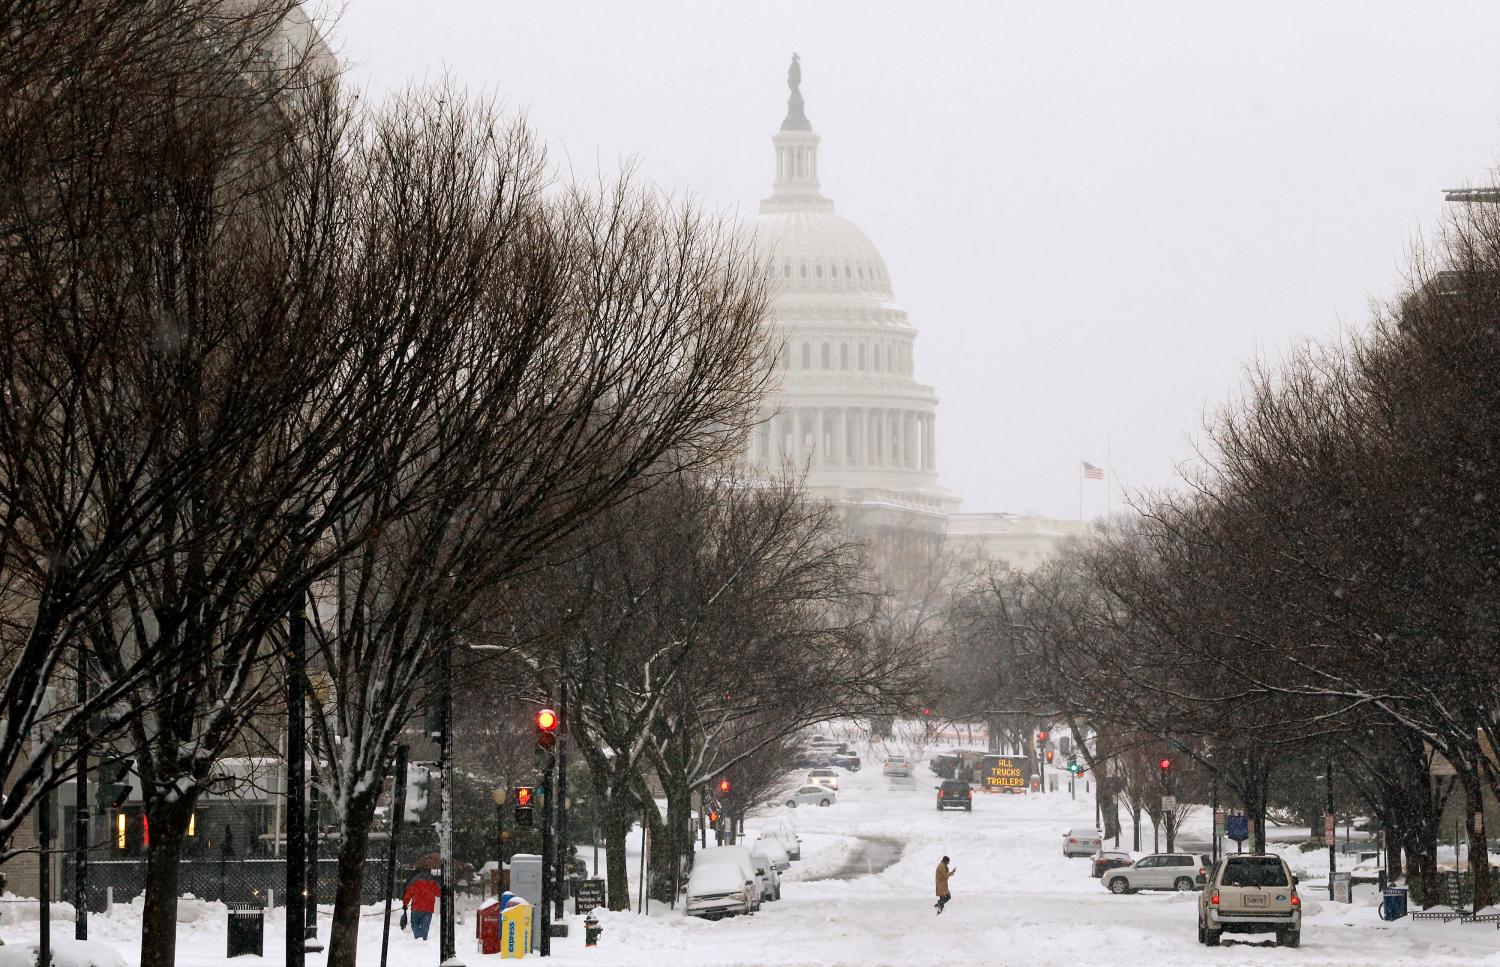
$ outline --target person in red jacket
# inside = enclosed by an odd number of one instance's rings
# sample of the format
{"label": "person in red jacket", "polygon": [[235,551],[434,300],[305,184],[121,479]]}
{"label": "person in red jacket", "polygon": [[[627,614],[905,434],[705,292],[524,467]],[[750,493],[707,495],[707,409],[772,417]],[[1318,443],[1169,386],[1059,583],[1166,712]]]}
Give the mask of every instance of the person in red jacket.
{"label": "person in red jacket", "polygon": [[436,902],[441,894],[439,883],[424,870],[420,872],[407,886],[402,898],[403,918],[409,906],[411,910],[410,922],[413,935],[416,939],[426,940]]}

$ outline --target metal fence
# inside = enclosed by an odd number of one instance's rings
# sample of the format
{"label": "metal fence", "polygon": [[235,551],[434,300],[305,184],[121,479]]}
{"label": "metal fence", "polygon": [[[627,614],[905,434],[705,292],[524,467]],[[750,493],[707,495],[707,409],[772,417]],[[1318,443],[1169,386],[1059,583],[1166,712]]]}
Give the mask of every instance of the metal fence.
{"label": "metal fence", "polygon": [[[284,858],[232,858],[225,860],[184,860],[179,865],[179,893],[206,900],[230,902],[263,902],[269,893],[277,906],[283,905],[286,880],[286,862]],[[145,858],[125,859],[90,859],[88,866],[88,907],[94,911],[103,911],[107,889],[112,889],[115,903],[123,903],[144,892],[146,877]],[[361,898],[363,903],[379,902],[384,896],[386,860],[382,857],[366,859]],[[337,882],[337,861],[333,858],[320,858],[317,867],[316,887],[318,903],[333,903]],[[72,900],[74,876],[73,863],[64,863],[61,899]],[[398,896],[403,886],[403,870],[398,866],[395,886]]]}

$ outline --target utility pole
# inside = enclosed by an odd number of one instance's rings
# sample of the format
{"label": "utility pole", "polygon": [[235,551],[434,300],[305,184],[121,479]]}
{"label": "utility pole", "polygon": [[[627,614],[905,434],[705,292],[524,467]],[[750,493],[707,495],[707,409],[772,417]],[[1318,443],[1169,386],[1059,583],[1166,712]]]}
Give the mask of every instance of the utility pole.
{"label": "utility pole", "polygon": [[439,825],[441,918],[440,923],[440,959],[444,967],[463,967],[456,953],[453,855],[452,857],[453,808],[452,668],[451,663],[452,649],[440,642],[439,668],[440,690],[439,707],[440,729],[439,739],[440,799],[440,820]]}
{"label": "utility pole", "polygon": [[1211,775],[1211,811],[1214,831],[1211,858],[1215,864],[1218,859],[1223,832],[1219,823],[1219,807],[1217,773]]}
{"label": "utility pole", "polygon": [[393,787],[393,808],[385,874],[384,919],[382,933],[380,967],[386,967],[390,929],[391,902],[394,891],[395,869],[397,854],[397,841],[404,819],[408,747],[404,744],[397,746]]}
{"label": "utility pole", "polygon": [[707,814],[706,799],[706,786],[700,786],[699,830],[700,832],[700,848],[706,849]]}
{"label": "utility pole", "polygon": [[305,684],[304,654],[306,633],[306,620],[300,595],[290,614],[286,657],[287,693],[287,755],[285,763],[287,810],[286,901],[285,964],[289,967],[302,967],[305,963],[306,878],[305,781],[305,724],[304,720]]}
{"label": "utility pole", "polygon": [[[75,774],[75,813],[74,834],[75,840],[74,879],[75,939],[88,940],[88,908],[87,883],[90,828],[87,788],[89,741],[89,724],[85,722],[79,745],[77,766]],[[79,708],[85,708],[88,700],[87,654],[81,639],[78,646],[77,697]]]}

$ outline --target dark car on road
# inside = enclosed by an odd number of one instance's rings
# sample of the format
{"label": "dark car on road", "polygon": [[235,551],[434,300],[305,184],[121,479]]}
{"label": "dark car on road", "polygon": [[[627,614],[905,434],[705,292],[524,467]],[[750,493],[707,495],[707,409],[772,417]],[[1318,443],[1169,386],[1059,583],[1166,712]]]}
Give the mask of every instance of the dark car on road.
{"label": "dark car on road", "polygon": [[1121,850],[1106,850],[1095,854],[1092,859],[1092,866],[1091,873],[1094,878],[1102,878],[1105,872],[1109,870],[1131,865],[1135,860],[1130,852]]}
{"label": "dark car on road", "polygon": [[972,791],[968,784],[961,780],[944,780],[937,789],[937,807],[939,811],[949,808],[961,808],[972,812]]}

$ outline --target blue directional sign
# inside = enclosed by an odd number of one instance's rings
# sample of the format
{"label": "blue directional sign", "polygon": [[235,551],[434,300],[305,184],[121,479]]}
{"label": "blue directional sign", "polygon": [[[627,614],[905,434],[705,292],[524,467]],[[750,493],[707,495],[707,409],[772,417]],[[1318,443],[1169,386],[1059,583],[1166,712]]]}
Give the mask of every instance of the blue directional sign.
{"label": "blue directional sign", "polygon": [[1248,816],[1241,814],[1227,816],[1226,823],[1226,833],[1227,837],[1238,842],[1243,842],[1249,838]]}

